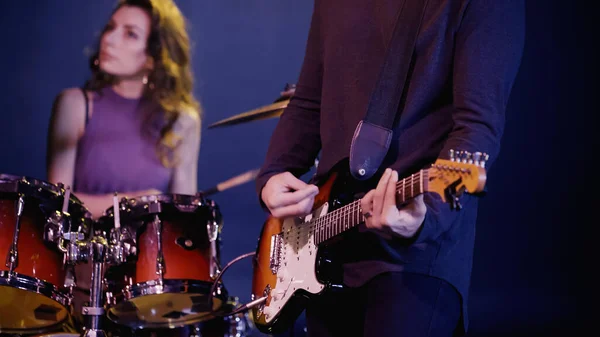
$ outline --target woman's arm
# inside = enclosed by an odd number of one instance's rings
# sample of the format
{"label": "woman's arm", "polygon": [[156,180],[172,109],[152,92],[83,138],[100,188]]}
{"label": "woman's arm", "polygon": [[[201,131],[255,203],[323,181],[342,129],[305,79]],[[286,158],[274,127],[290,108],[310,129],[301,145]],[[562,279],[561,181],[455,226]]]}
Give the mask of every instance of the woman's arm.
{"label": "woman's arm", "polygon": [[179,146],[178,151],[179,164],[175,167],[169,187],[169,193],[192,195],[196,194],[198,189],[197,184],[198,166],[201,132],[201,122],[197,113],[187,113],[181,115],[174,127],[175,132],[182,135],[182,142]]}
{"label": "woman's arm", "polygon": [[52,109],[48,133],[46,169],[47,171],[47,179],[52,183],[62,183],[66,186],[72,186],[74,181],[74,175],[75,163],[77,152],[77,144],[84,132],[85,124],[85,100],[80,88],[70,88],[64,90],[58,94],[54,101]]}

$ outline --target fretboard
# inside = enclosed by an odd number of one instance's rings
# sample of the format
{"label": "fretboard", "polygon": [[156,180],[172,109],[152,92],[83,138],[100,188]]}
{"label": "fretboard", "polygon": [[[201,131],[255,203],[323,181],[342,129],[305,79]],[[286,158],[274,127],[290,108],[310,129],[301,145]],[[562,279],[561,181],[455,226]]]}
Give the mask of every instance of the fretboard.
{"label": "fretboard", "polygon": [[[315,244],[318,244],[331,238],[364,222],[364,216],[361,207],[360,200],[356,200],[346,205],[317,218],[313,219],[310,223],[310,228],[313,232]],[[396,188],[396,203],[400,204],[428,190],[428,179],[429,169],[424,169],[408,177],[398,181]]]}

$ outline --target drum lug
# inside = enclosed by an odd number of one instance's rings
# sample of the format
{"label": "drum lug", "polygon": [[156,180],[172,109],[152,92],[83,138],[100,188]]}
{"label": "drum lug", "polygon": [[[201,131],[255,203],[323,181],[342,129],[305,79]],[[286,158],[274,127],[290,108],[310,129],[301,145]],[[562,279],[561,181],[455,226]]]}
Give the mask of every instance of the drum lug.
{"label": "drum lug", "polygon": [[9,269],[9,275],[12,275],[15,269],[18,265],[18,242],[20,227],[21,215],[22,217],[24,206],[24,199],[22,194],[19,194],[19,198],[17,202],[16,218],[15,225],[15,230],[14,230],[12,243],[6,259],[6,265]]}
{"label": "drum lug", "polygon": [[210,277],[214,280],[218,276],[220,272],[219,265],[217,262],[219,257],[218,258],[217,242],[219,231],[219,226],[216,220],[208,221],[207,225],[207,229],[208,237],[210,245],[210,250],[211,250],[210,254],[209,269],[210,267],[209,273]]}
{"label": "drum lug", "polygon": [[79,240],[74,241],[70,241],[67,245],[65,256],[64,254],[65,259],[64,264],[75,264],[81,262],[88,262],[90,255],[90,248],[87,243]]}
{"label": "drum lug", "polygon": [[109,262],[116,264],[120,264],[126,262],[129,256],[136,255],[136,243],[133,235],[129,232],[127,228],[119,227],[121,228],[112,228],[110,232],[110,242],[109,247],[108,258]]}
{"label": "drum lug", "polygon": [[156,269],[156,273],[159,277],[158,281],[160,286],[163,286],[164,276],[166,272],[165,262],[164,257],[162,243],[162,234],[163,230],[162,227],[162,223],[157,213],[155,216],[153,224],[156,231],[157,241],[157,246]]}
{"label": "drum lug", "polygon": [[211,219],[206,223],[207,234],[210,245],[209,275],[213,281],[215,280],[221,272],[220,267],[218,262],[220,258],[219,253],[219,249],[218,245],[219,241],[219,236],[222,225],[222,218],[217,205],[212,199],[208,203],[210,207],[211,213]]}

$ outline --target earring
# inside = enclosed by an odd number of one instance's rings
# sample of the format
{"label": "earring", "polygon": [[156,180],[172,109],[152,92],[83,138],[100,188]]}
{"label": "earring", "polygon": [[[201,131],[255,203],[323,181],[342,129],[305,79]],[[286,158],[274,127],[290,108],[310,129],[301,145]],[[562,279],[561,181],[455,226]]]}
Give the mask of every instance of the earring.
{"label": "earring", "polygon": [[97,66],[99,65],[99,59],[96,57],[93,62],[94,65]]}
{"label": "earring", "polygon": [[148,84],[148,76],[146,75],[144,75],[142,79],[142,83],[145,85]]}

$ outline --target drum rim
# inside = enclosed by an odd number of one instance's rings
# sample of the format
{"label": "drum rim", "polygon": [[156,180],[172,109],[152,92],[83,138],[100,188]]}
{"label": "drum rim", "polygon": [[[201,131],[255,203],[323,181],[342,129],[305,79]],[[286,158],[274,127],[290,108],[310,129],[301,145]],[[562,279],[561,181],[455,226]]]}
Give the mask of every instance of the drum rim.
{"label": "drum rim", "polygon": [[[211,314],[207,314],[198,318],[189,319],[179,323],[153,323],[147,322],[143,325],[136,322],[132,323],[118,318],[112,311],[129,300],[140,298],[144,296],[166,294],[202,294],[208,296],[213,283],[209,282],[192,279],[164,279],[162,287],[157,279],[125,286],[117,296],[113,297],[115,301],[109,305],[107,312],[107,317],[115,323],[132,327],[155,328],[162,328],[166,327],[177,328],[183,327],[215,317]],[[216,287],[213,299],[217,299],[221,300],[221,304],[216,311],[220,310],[227,302],[230,297],[222,282]]]}
{"label": "drum rim", "polygon": [[[169,212],[165,212],[165,206],[169,209],[175,208],[179,212],[186,214],[202,214],[207,211],[211,213],[210,218],[217,223],[219,227],[223,226],[221,213],[216,202],[206,198],[200,193],[194,195],[167,193],[153,195],[145,195],[132,198],[124,198],[119,201],[120,217],[121,226],[138,228],[148,221],[153,216],[157,215],[160,217]],[[97,229],[101,229],[108,230],[113,228],[114,220],[114,206],[109,206],[95,222]]]}
{"label": "drum rim", "polygon": [[[0,193],[24,193],[27,188],[37,190],[40,194],[29,193],[24,195],[25,197],[29,196],[38,199],[48,199],[57,197],[64,193],[64,189],[55,184],[47,181],[26,176],[20,176],[3,173],[0,173],[0,186],[3,184],[17,184],[16,188],[18,191],[4,191],[0,187]],[[72,207],[77,207],[77,217],[81,223],[85,223],[89,225],[93,222],[92,215],[88,208],[85,205],[74,193],[71,193],[69,199],[69,210],[72,214]],[[44,195],[40,189],[44,189],[45,193]]]}
{"label": "drum rim", "polygon": [[57,286],[43,280],[19,273],[13,272],[12,274],[7,270],[0,270],[0,286],[8,286],[19,289],[33,292],[47,297],[57,302],[66,309],[71,304],[71,300],[69,296],[62,292],[60,290]]}
{"label": "drum rim", "polygon": [[[216,207],[214,201],[206,199],[201,193],[194,195],[167,193],[161,193],[163,194],[151,195],[145,195],[128,198],[122,198],[119,204],[122,213],[125,209],[129,214],[137,214],[130,216],[135,216],[153,214],[159,214],[161,210],[156,210],[148,206],[153,203],[168,204],[177,207],[178,205],[183,206],[194,206],[193,212],[199,208],[209,206]],[[114,205],[105,210],[101,218],[114,217]],[[137,211],[142,208],[144,212]]]}
{"label": "drum rim", "polygon": [[19,273],[11,273],[6,270],[0,270],[0,286],[5,286],[32,292],[46,297],[56,302],[63,307],[67,314],[64,319],[51,325],[34,329],[12,329],[0,330],[3,333],[43,333],[63,324],[69,317],[69,307],[71,304],[71,299],[68,295],[61,292],[58,287],[45,281]]}
{"label": "drum rim", "polygon": [[[51,182],[26,176],[20,176],[3,173],[0,173],[0,185],[2,182],[11,183],[26,184],[35,186],[39,187],[43,187],[47,190],[53,192],[53,196],[57,196],[64,190],[56,184],[51,183]],[[83,202],[77,197],[72,193],[70,196],[70,202],[83,206]]]}

